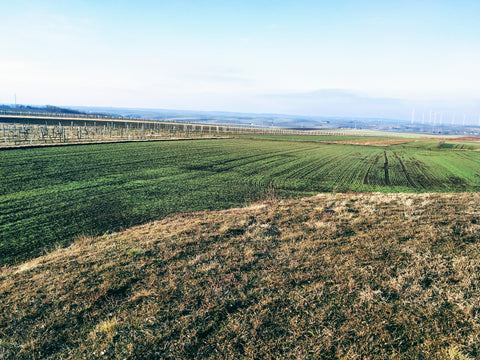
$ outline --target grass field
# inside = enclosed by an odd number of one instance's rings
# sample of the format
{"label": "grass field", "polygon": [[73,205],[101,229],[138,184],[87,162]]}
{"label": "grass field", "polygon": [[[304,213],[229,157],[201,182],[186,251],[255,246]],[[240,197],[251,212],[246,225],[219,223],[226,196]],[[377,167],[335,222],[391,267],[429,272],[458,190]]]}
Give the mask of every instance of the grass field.
{"label": "grass field", "polygon": [[355,359],[418,359],[463,360],[479,358],[480,354],[480,211],[478,194],[344,194],[336,193],[297,200],[261,202],[247,208],[177,215],[118,233],[79,239],[71,246],[16,266],[2,268],[0,272],[0,358],[5,359]]}
{"label": "grass field", "polygon": [[414,148],[406,144],[387,146],[363,146],[344,144],[324,144],[313,141],[302,142],[285,139],[281,141],[262,139],[232,139],[228,140],[208,140],[156,143],[111,144],[76,146],[61,148],[21,149],[0,152],[0,264],[10,264],[37,256],[59,245],[70,243],[76,236],[102,234],[108,231],[116,231],[176,213],[209,209],[220,209],[243,205],[274,195],[280,197],[296,197],[321,192],[371,191],[392,192],[441,192],[476,191],[480,189],[480,151],[458,151],[440,148]]}
{"label": "grass field", "polygon": [[413,141],[404,145],[410,147],[428,149],[432,150],[436,149],[459,150],[476,150],[476,151],[480,150],[480,143],[476,142],[462,141],[457,141],[453,140],[443,141],[439,140],[433,141],[424,140],[426,141]]}

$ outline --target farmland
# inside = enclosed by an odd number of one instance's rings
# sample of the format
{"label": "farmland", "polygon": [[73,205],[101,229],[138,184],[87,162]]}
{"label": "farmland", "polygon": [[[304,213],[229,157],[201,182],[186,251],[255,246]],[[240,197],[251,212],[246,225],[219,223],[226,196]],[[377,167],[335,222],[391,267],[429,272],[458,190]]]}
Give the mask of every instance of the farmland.
{"label": "farmland", "polygon": [[99,235],[111,231],[117,231],[176,213],[191,211],[221,209],[243,205],[262,199],[306,196],[320,192],[374,191],[387,192],[447,192],[476,191],[480,189],[480,152],[434,147],[413,147],[411,143],[386,146],[363,146],[347,144],[329,144],[316,141],[297,141],[283,138],[271,139],[235,139],[199,140],[149,143],[128,143],[6,150],[0,152],[0,264],[11,264],[37,256],[57,246],[63,246],[83,235]]}

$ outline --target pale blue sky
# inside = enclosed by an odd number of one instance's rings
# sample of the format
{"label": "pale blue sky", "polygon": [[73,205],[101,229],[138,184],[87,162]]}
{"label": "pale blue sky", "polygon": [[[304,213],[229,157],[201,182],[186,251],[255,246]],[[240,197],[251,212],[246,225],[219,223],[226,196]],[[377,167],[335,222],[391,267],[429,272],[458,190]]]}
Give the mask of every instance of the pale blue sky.
{"label": "pale blue sky", "polygon": [[389,96],[415,98],[477,98],[480,93],[480,1],[400,1],[259,1],[106,1],[100,0],[30,1],[0,0],[2,19],[0,23],[0,103],[12,103],[15,92],[20,103],[65,105],[90,105],[240,111],[281,111],[273,102],[262,102],[261,95],[302,93],[323,89],[344,89],[372,96]]}

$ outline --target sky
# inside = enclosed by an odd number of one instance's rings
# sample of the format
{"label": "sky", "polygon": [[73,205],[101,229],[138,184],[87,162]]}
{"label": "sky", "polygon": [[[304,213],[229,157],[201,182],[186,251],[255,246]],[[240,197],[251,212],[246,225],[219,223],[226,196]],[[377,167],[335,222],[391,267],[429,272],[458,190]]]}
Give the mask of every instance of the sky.
{"label": "sky", "polygon": [[305,110],[305,101],[292,101],[290,107],[284,107],[290,96],[297,98],[328,90],[343,91],[365,97],[422,100],[467,101],[480,98],[480,1],[459,0],[453,1],[431,0],[361,1],[348,0],[326,1],[288,0],[263,1],[141,0],[132,1],[114,0],[0,0],[0,103],[13,104],[15,93],[18,103],[25,104],[69,106],[102,106],[258,112],[283,112],[314,115],[322,115],[322,108],[312,106]]}

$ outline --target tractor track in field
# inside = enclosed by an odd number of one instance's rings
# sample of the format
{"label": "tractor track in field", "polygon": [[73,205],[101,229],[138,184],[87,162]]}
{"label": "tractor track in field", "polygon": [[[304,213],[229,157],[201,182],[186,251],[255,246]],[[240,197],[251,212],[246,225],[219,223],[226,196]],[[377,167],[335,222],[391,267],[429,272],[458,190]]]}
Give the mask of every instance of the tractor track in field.
{"label": "tractor track in field", "polygon": [[371,170],[375,165],[378,162],[379,156],[380,155],[376,155],[372,163],[369,167],[364,177],[363,182],[364,185],[369,185],[369,179],[368,181],[369,174]]}
{"label": "tractor track in field", "polygon": [[404,164],[396,152],[393,152],[394,155],[399,162],[401,166],[403,172],[406,177],[407,180],[411,187],[412,186],[414,188],[418,188],[412,180],[409,174],[404,165]]}
{"label": "tractor track in field", "polygon": [[384,165],[385,180],[385,184],[388,186],[390,186],[391,185],[389,177],[389,167],[388,158],[385,150],[384,152],[384,156],[385,160]]}

